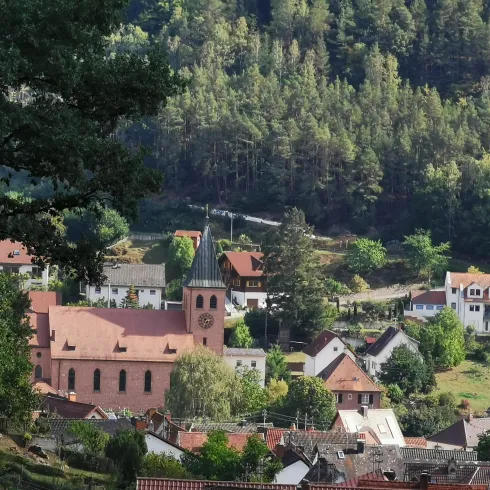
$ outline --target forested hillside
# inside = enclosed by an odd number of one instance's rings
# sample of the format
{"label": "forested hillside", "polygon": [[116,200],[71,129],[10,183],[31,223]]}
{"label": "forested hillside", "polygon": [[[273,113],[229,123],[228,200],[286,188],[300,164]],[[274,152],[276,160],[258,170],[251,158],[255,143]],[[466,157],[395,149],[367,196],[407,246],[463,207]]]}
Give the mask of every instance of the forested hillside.
{"label": "forested hillside", "polygon": [[187,90],[171,100],[155,119],[124,129],[123,138],[150,146],[152,154],[149,164],[165,172],[165,187],[178,195],[230,205],[250,213],[293,205],[301,207],[311,222],[325,231],[334,223],[362,232],[374,226],[384,239],[398,238],[416,228],[432,229],[435,240],[451,240],[454,249],[477,255],[486,255],[490,234],[490,41],[489,2],[481,0],[329,0],[185,0],[133,0],[127,13],[127,24],[112,41],[123,49],[143,50],[150,44],[161,42],[167,49],[171,66],[189,81]]}

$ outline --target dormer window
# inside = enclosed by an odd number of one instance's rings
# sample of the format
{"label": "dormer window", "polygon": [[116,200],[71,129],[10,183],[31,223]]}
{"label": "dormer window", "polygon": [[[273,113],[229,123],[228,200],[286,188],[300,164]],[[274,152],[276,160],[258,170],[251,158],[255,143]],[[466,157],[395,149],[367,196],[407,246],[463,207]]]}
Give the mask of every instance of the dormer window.
{"label": "dormer window", "polygon": [[123,340],[118,340],[118,349],[120,353],[123,353],[127,352],[127,345],[125,341]]}
{"label": "dormer window", "polygon": [[16,256],[20,256],[20,250],[14,250],[13,255]]}
{"label": "dormer window", "polygon": [[74,351],[76,350],[76,346],[74,341],[70,341],[68,338],[66,342],[67,350],[70,351]]}

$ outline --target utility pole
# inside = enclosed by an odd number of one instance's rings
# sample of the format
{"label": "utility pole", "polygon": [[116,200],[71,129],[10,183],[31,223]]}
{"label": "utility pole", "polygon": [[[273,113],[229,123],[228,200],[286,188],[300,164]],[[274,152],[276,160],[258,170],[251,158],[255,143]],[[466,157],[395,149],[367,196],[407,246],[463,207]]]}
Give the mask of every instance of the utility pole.
{"label": "utility pole", "polygon": [[230,242],[233,243],[233,214],[232,212],[228,213],[230,214],[231,221],[230,236]]}
{"label": "utility pole", "polygon": [[263,422],[265,428],[266,420],[267,412],[264,408],[263,412],[262,410]]}
{"label": "utility pole", "polygon": [[305,412],[304,427],[305,430],[307,430],[307,413]]}
{"label": "utility pole", "polygon": [[269,292],[267,286],[266,297],[266,303],[265,322],[265,333],[264,331],[265,337],[265,349],[267,352],[268,348],[268,316],[270,305]]}
{"label": "utility pole", "polygon": [[111,284],[109,281],[108,286],[108,297],[107,308],[110,308],[111,292]]}

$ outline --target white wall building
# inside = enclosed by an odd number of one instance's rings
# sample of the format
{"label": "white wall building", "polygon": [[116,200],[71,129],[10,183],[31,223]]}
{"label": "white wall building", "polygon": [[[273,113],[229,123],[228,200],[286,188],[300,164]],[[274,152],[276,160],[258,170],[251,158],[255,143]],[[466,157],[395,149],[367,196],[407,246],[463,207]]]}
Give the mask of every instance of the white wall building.
{"label": "white wall building", "polygon": [[265,351],[260,348],[256,349],[236,348],[224,348],[224,359],[227,364],[236,369],[246,365],[248,368],[257,370],[260,374],[261,386],[264,387],[265,383],[266,355]]}
{"label": "white wall building", "polygon": [[30,289],[33,285],[47,287],[49,279],[49,266],[47,263],[44,269],[32,263],[33,256],[27,254],[27,250],[20,242],[13,242],[9,240],[4,240],[0,242],[0,271],[16,274],[28,275],[28,279],[23,284],[24,289]]}
{"label": "white wall building", "polygon": [[363,358],[366,362],[366,371],[372,376],[376,376],[381,370],[381,365],[388,360],[395,348],[404,345],[412,351],[418,353],[418,348],[419,342],[406,335],[401,329],[394,327],[388,327],[385,331],[377,340],[377,341],[368,348]]}
{"label": "white wall building", "polygon": [[118,308],[125,297],[130,286],[133,285],[137,291],[140,306],[143,307],[148,304],[152,305],[154,309],[162,309],[162,302],[165,291],[165,268],[164,264],[154,265],[156,264],[105,264],[103,270],[103,275],[107,277],[101,286],[89,285],[86,286],[86,294],[87,300],[94,302],[102,299],[110,304],[113,299]]}
{"label": "white wall building", "polygon": [[306,356],[304,372],[305,376],[316,376],[321,372],[339,356],[344,353],[345,353],[355,361],[355,356],[339,336],[333,332],[328,330],[325,330],[310,344],[302,351]]}
{"label": "white wall building", "polygon": [[428,291],[424,292],[426,298],[431,298],[423,303],[424,295],[412,295],[412,311],[408,314],[422,318],[426,318],[432,316],[442,309],[440,304],[444,295],[444,305],[454,309],[465,327],[469,326],[473,326],[478,334],[490,334],[490,274],[457,273],[451,272],[447,272],[445,282],[444,290],[436,291]]}
{"label": "white wall building", "polygon": [[446,305],[446,294],[444,289],[439,290],[416,290],[411,292],[412,296],[411,302],[407,311],[406,309],[404,314],[422,319],[434,316],[441,311]]}
{"label": "white wall building", "polygon": [[173,456],[175,459],[179,460],[184,453],[184,449],[177,445],[152,432],[147,432],[145,436],[146,441],[149,453],[152,452],[156,454],[164,454]]}

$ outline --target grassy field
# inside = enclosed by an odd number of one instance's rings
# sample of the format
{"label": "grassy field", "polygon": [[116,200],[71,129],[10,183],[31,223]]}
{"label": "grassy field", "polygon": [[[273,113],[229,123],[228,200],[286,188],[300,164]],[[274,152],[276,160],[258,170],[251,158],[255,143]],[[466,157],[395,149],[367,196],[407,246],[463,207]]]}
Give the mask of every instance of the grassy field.
{"label": "grassy field", "polygon": [[438,387],[437,392],[451,392],[455,395],[458,402],[464,399],[469,401],[472,412],[481,412],[490,407],[490,367],[471,361],[467,360],[457,367],[447,371],[436,374],[436,378]]}

